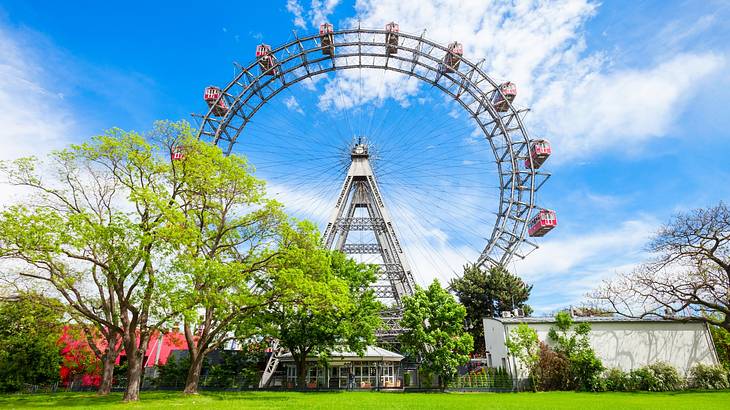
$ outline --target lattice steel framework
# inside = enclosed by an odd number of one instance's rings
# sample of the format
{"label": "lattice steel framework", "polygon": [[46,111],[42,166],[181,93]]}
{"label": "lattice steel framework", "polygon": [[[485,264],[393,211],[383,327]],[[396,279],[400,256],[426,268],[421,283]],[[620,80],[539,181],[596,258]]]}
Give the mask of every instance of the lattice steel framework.
{"label": "lattice steel framework", "polygon": [[[366,68],[388,70],[417,78],[437,88],[454,99],[471,117],[482,131],[493,152],[499,177],[499,203],[492,233],[477,262],[481,265],[506,264],[513,255],[523,258],[538,246],[526,238],[527,222],[536,206],[535,195],[550,175],[539,171],[531,163],[525,168],[524,161],[529,155],[530,140],[522,121],[529,109],[518,109],[510,104],[506,112],[498,112],[492,104],[492,97],[500,91],[497,84],[481,69],[484,60],[474,63],[462,57],[458,69],[443,71],[443,60],[448,51],[446,47],[418,35],[398,33],[397,54],[386,52],[386,30],[356,28],[336,31],[332,34],[335,50],[332,56],[324,54],[319,35],[300,37],[294,32],[294,40],[271,50],[278,64],[263,71],[257,59],[245,65],[237,64],[235,77],[223,89],[220,97],[230,107],[222,117],[215,116],[211,107],[203,116],[198,136],[219,146],[228,154],[246,126],[261,107],[284,89],[306,79],[338,70]],[[353,230],[360,221],[349,221]]]}
{"label": "lattice steel framework", "polygon": [[[376,296],[389,308],[381,313],[384,325],[376,334],[380,342],[395,342],[396,337],[402,332],[399,321],[402,317],[402,297],[413,295],[415,284],[409,264],[398,239],[394,223],[382,197],[369,160],[368,144],[358,141],[351,150],[351,163],[323,236],[323,242],[328,249],[337,249],[349,255],[379,254],[381,260],[376,281],[370,286]],[[351,231],[368,231],[370,243],[351,243]]]}

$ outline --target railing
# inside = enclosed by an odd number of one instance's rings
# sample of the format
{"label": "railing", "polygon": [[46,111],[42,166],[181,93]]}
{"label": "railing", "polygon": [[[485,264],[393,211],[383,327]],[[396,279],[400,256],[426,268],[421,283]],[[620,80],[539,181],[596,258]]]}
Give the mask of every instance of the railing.
{"label": "railing", "polygon": [[[398,376],[398,385],[375,384],[364,386],[355,384],[344,387],[334,387],[325,385],[321,383],[314,386],[296,387],[295,383],[278,385],[260,389],[256,377],[241,374],[231,377],[222,377],[218,375],[201,375],[198,385],[199,390],[226,391],[271,390],[311,390],[320,391],[362,389],[387,390],[424,391],[434,391],[438,389],[436,381],[421,375],[417,381],[412,384],[405,383],[402,378]],[[528,388],[524,380],[514,379],[510,375],[496,369],[489,369],[485,368],[456,377],[446,388],[450,391],[476,391],[503,392],[520,391]],[[79,382],[73,382],[64,387],[58,383],[35,385],[26,384],[18,394],[51,393],[70,391],[96,391],[96,386],[83,385]],[[149,378],[143,378],[141,390],[182,390],[185,386],[185,377],[181,376],[164,380]],[[126,390],[126,380],[120,378],[115,381],[112,390],[117,392]]]}
{"label": "railing", "polygon": [[490,391],[501,392],[518,390],[522,383],[519,379],[514,378],[503,370],[499,369],[482,368],[482,369],[459,376],[448,385],[448,390],[465,391]]}

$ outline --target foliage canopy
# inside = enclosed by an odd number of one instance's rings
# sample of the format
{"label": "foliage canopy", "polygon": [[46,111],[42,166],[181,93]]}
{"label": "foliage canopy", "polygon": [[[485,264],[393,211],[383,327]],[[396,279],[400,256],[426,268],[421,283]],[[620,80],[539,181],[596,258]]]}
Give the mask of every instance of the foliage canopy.
{"label": "foliage canopy", "polygon": [[422,361],[421,368],[427,372],[438,374],[440,387],[444,389],[455,375],[458,366],[465,364],[469,359],[468,353],[473,350],[473,337],[464,330],[464,324],[466,317],[466,309],[456,301],[452,295],[442,288],[439,281],[435,280],[425,289],[418,287],[414,295],[403,299],[404,312],[401,325],[408,330],[400,337],[403,351],[415,357],[420,357]]}
{"label": "foliage canopy", "polygon": [[475,350],[481,353],[485,352],[483,320],[484,317],[498,317],[502,311],[509,311],[519,308],[527,315],[532,314],[532,308],[526,304],[533,286],[528,285],[520,278],[512,274],[502,266],[496,266],[485,269],[473,264],[464,266],[463,275],[459,278],[450,280],[450,287],[454,292],[462,305],[466,308],[468,321],[470,325],[470,331],[475,342]]}

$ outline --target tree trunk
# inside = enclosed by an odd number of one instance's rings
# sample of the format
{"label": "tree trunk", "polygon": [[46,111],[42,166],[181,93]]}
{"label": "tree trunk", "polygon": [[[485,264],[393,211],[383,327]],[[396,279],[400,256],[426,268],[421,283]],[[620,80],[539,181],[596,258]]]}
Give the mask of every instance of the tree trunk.
{"label": "tree trunk", "polygon": [[142,353],[136,345],[136,340],[132,348],[133,352],[130,353],[129,349],[124,349],[127,351],[128,365],[128,370],[127,374],[128,384],[123,399],[124,402],[135,401],[139,401],[139,392],[141,385],[141,380],[143,369],[143,360]]}
{"label": "tree trunk", "polygon": [[203,363],[204,355],[199,353],[195,355],[191,355],[191,363],[188,372],[184,392],[186,394],[198,394],[198,385]]}
{"label": "tree trunk", "polygon": [[306,365],[306,355],[302,355],[302,356],[297,362],[297,389],[305,389],[307,384],[306,383],[306,376],[307,372]]}
{"label": "tree trunk", "polygon": [[102,358],[102,379],[97,394],[100,395],[108,395],[111,391],[113,382],[115,362],[118,355],[118,351],[115,346],[109,346],[104,354]]}

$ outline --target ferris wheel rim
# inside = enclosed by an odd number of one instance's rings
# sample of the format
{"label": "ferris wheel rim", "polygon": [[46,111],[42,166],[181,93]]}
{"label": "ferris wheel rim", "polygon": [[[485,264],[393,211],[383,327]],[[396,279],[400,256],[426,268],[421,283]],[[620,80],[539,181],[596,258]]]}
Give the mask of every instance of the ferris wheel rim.
{"label": "ferris wheel rim", "polygon": [[[245,66],[236,63],[238,72],[226,86],[202,118],[197,137],[201,139],[210,138],[215,145],[228,144],[224,152],[228,155],[248,123],[261,108],[282,91],[307,79],[343,70],[364,68],[397,72],[434,86],[459,103],[479,127],[493,152],[499,176],[499,205],[491,235],[476,262],[478,266],[506,265],[513,256],[523,258],[539,246],[526,238],[527,224],[536,206],[536,193],[551,175],[537,170],[532,162],[524,168],[521,164],[529,155],[531,141],[522,118],[528,109],[518,110],[505,98],[498,84],[481,69],[482,60],[476,64],[460,55],[458,67],[449,72],[442,71],[442,56],[449,52],[447,47],[424,37],[402,32],[398,33],[398,45],[386,42],[388,30],[358,28],[338,30],[331,33],[334,49],[357,47],[357,52],[322,55],[310,59],[310,54],[321,53],[325,47],[318,43],[320,33],[300,38],[294,31],[295,39],[270,50],[270,54],[275,58],[276,64],[266,70],[260,69],[260,57]],[[507,104],[507,110],[500,114],[492,102],[493,93],[499,93]],[[216,116],[213,111],[221,100],[225,100],[229,107],[222,117]],[[407,70],[388,64],[390,60],[411,63],[411,69]],[[237,127],[230,123],[238,116],[244,121]],[[382,54],[362,48],[383,47]],[[398,55],[397,50],[411,54],[411,60]],[[416,47],[406,47],[406,40],[416,42]],[[338,37],[344,40],[353,35],[358,37],[347,41],[335,41]],[[451,86],[439,83],[443,79],[451,80]],[[502,145],[494,143],[497,136],[502,138]],[[388,47],[396,47],[396,53],[387,52]],[[469,94],[472,101],[467,102],[461,98]],[[363,35],[376,35],[371,39],[363,40]],[[373,58],[371,63],[364,62],[362,57]],[[375,64],[378,58],[385,59],[382,65]],[[416,71],[416,67],[426,71],[426,76]],[[334,64],[337,59],[344,60],[344,64]],[[292,74],[292,80],[286,81],[286,74]],[[456,93],[449,89],[458,84]],[[527,246],[527,252],[520,253],[523,246]],[[257,98],[259,102],[252,106],[251,101]],[[425,64],[423,59],[430,61],[435,65]],[[329,60],[332,66],[321,65]],[[435,74],[432,80],[427,74]],[[430,47],[426,53],[423,46]],[[231,137],[228,130],[235,131]],[[476,103],[476,111],[471,108]]]}

